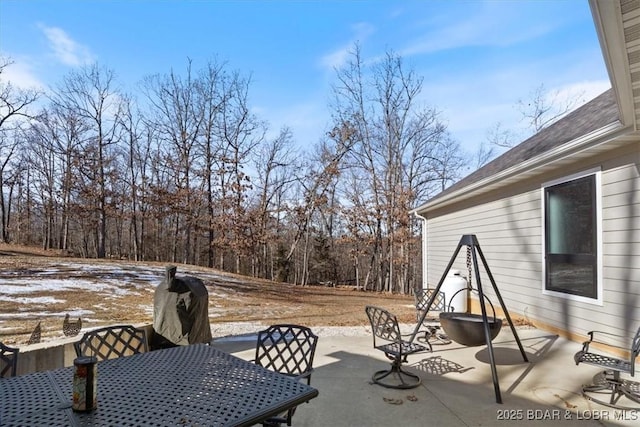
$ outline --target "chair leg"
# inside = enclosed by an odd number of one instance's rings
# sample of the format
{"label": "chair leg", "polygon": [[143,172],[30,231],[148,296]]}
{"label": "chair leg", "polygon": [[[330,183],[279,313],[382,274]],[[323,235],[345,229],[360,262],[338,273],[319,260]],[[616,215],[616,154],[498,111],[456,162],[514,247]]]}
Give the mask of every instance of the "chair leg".
{"label": "chair leg", "polygon": [[441,331],[440,327],[436,327],[432,332],[431,335],[435,342],[440,345],[447,345],[452,343],[452,340],[445,333]]}
{"label": "chair leg", "polygon": [[430,330],[426,330],[424,334],[424,343],[427,345],[430,352],[433,352],[433,348],[431,343],[429,341],[432,335]]}
{"label": "chair leg", "polygon": [[427,345],[429,349],[429,351],[433,352],[433,344],[440,345],[446,345],[452,343],[451,339],[443,332],[439,326],[428,326],[424,332],[424,337],[420,341]]}
{"label": "chair leg", "polygon": [[[623,380],[621,385],[620,390],[627,398],[636,403],[640,404],[640,383],[632,381]],[[640,410],[640,407],[630,408],[636,410]]]}
{"label": "chair leg", "polygon": [[[378,371],[372,375],[372,381],[377,384],[387,388],[402,389],[408,389],[418,387],[421,383],[421,378],[417,375],[408,372],[402,369],[402,364],[400,360],[397,359],[393,361],[390,369]],[[398,378],[398,382],[393,383],[380,381],[391,375]]]}
{"label": "chair leg", "polygon": [[[605,371],[594,376],[594,383],[590,385],[584,385],[582,388],[582,393],[585,398],[599,404],[617,409],[626,410],[636,410],[640,409],[639,407],[630,407],[617,404],[622,395],[637,403],[640,403],[640,388],[638,388],[638,383],[630,381],[621,380],[619,371]],[[597,398],[598,395],[609,395],[609,402]]]}
{"label": "chair leg", "polygon": [[280,427],[283,425],[291,426],[293,416],[296,411],[297,407],[295,407],[290,409],[286,412],[274,417],[269,418],[261,423],[263,427]]}

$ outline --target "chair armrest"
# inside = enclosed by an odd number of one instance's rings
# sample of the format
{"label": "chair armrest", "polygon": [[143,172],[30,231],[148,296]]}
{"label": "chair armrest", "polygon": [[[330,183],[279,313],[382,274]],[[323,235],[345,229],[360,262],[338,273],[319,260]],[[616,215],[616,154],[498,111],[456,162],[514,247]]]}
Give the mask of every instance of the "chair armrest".
{"label": "chair armrest", "polygon": [[589,353],[589,348],[591,343],[601,344],[605,346],[610,348],[624,350],[628,350],[627,348],[613,343],[613,340],[607,340],[606,337],[613,338],[618,338],[622,340],[625,338],[624,336],[607,332],[594,330],[588,332],[589,340],[584,342],[582,348],[576,355],[576,364],[580,354],[584,354]]}
{"label": "chair armrest", "polygon": [[612,347],[624,349],[626,348],[618,345],[614,344],[614,340],[608,339],[606,338],[618,338],[618,341],[626,341],[625,337],[621,335],[607,332],[594,330],[588,332],[589,340],[583,344],[588,344],[593,342],[606,345]]}
{"label": "chair armrest", "polygon": [[294,377],[293,378],[298,381],[305,379],[307,380],[307,384],[310,384],[310,378],[312,373],[314,369],[312,368],[309,369],[309,370],[298,375]]}
{"label": "chair armrest", "polygon": [[621,338],[625,338],[624,336],[608,332],[600,331],[596,330],[592,330],[587,333],[590,337],[590,341],[594,341],[595,340],[595,336],[596,334],[601,335],[612,337]]}

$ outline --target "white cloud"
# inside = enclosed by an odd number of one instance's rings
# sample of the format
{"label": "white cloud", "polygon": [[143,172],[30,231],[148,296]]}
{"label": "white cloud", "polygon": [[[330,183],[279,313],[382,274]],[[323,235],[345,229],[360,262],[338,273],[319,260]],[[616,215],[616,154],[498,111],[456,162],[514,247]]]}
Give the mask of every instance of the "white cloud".
{"label": "white cloud", "polygon": [[[549,96],[553,96],[556,101],[565,104],[575,100],[575,108],[580,106],[593,99],[611,87],[610,80],[597,80],[595,81],[586,81],[576,82],[556,88],[549,92]],[[553,101],[553,99],[548,99],[549,101]]]}
{"label": "white cloud", "polygon": [[320,65],[325,68],[327,68],[332,71],[335,69],[341,68],[347,61],[353,48],[355,42],[363,43],[369,36],[375,32],[375,27],[368,23],[360,22],[353,25],[352,28],[354,35],[345,45],[323,56],[320,60]]}
{"label": "white cloud", "polygon": [[325,55],[321,58],[320,63],[322,67],[331,69],[331,70],[342,67],[346,63],[349,56],[349,52],[352,46],[350,43],[349,45],[341,48],[335,51]]}
{"label": "white cloud", "polygon": [[14,87],[22,89],[29,89],[44,90],[45,84],[38,78],[33,70],[33,67],[27,58],[18,58],[10,57],[10,59],[13,63],[5,68],[2,72],[2,80],[4,80],[11,83]]}
{"label": "white cloud", "polygon": [[330,118],[327,110],[323,108],[322,103],[318,102],[310,101],[275,108],[272,107],[264,108],[257,107],[254,111],[269,122],[270,128],[267,137],[274,138],[279,134],[280,130],[283,126],[289,127],[293,134],[293,139],[301,146],[309,146],[315,143],[322,138],[326,131],[326,127]]}
{"label": "white cloud", "polygon": [[483,8],[477,11],[469,11],[465,14],[459,15],[462,19],[451,21],[450,10],[438,18],[433,19],[422,25],[425,29],[422,36],[411,40],[400,52],[402,56],[406,56],[429,53],[469,46],[497,46],[501,47],[513,45],[546,34],[554,28],[555,24],[548,20],[541,23],[536,26],[521,26],[522,21],[526,18],[526,10],[522,10],[519,4],[515,3],[515,8],[507,7],[508,3],[501,2],[495,3],[494,2],[483,3]]}
{"label": "white cloud", "polygon": [[[500,121],[504,130],[508,130],[519,139],[514,142],[520,142],[532,133],[525,123],[517,106],[519,100],[528,100],[534,87],[530,83],[535,80],[523,78],[523,73],[517,73],[519,66],[513,69],[505,69],[498,73],[486,74],[478,74],[473,84],[469,86],[469,80],[453,78],[430,82],[424,88],[422,101],[437,108],[442,113],[441,118],[448,124],[448,128],[454,138],[469,152],[475,151],[482,141],[486,140],[488,130]],[[560,107],[571,100],[572,110],[578,108],[611,87],[608,80],[590,80],[584,79],[554,86],[545,85],[545,94],[550,98],[546,100]]]}
{"label": "white cloud", "polygon": [[73,40],[63,29],[56,27],[50,27],[40,24],[40,28],[48,40],[51,48],[57,60],[66,65],[71,66],[78,66],[87,64],[93,62],[95,57],[91,52],[89,48]]}

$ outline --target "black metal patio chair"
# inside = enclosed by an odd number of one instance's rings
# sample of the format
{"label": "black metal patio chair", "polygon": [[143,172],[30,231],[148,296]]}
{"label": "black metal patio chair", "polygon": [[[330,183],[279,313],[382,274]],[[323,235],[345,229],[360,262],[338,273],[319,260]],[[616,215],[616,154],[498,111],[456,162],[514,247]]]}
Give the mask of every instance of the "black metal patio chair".
{"label": "black metal patio chair", "polygon": [[92,356],[97,357],[98,361],[132,355],[148,351],[148,344],[145,330],[137,328],[131,325],[115,325],[101,328],[86,332],[80,340],[74,343],[75,352],[78,357],[83,356]]}
{"label": "black metal patio chair", "polygon": [[[415,388],[421,384],[421,378],[417,375],[408,372],[402,368],[402,364],[406,362],[408,355],[429,350],[430,349],[420,344],[403,340],[399,327],[396,316],[384,309],[373,306],[366,306],[365,310],[371,325],[373,337],[373,347],[385,353],[383,354],[392,361],[391,367],[386,370],[381,370],[374,373],[371,380],[375,383],[388,388],[404,389]],[[393,382],[381,381],[388,376],[396,377],[397,381]],[[384,341],[380,345],[379,341]]]}
{"label": "black metal patio chair", "polygon": [[[298,380],[305,381],[310,384],[313,367],[313,363],[318,337],[306,326],[280,324],[270,326],[266,329],[258,333],[254,363],[270,370],[275,371]],[[292,418],[296,411],[295,407],[282,414],[270,418],[263,422],[263,426],[277,426],[284,424],[291,426]]]}
{"label": "black metal patio chair", "polygon": [[0,343],[0,378],[11,377],[16,375],[18,356],[19,352],[19,348],[10,347],[1,342]]}
{"label": "black metal patio chair", "polygon": [[[432,344],[450,344],[452,341],[442,329],[440,324],[439,313],[446,311],[446,301],[444,292],[438,291],[420,327],[424,327],[424,335],[422,339],[432,352]],[[429,288],[425,289],[421,288],[414,289],[414,299],[416,310],[417,321],[419,322],[427,308],[427,305],[435,293],[435,289]]]}
{"label": "black metal patio chair", "polygon": [[[584,363],[600,367],[605,370],[594,377],[594,384],[582,386],[582,391],[585,398],[603,405],[619,409],[640,409],[636,407],[630,408],[617,403],[623,395],[635,403],[640,403],[640,383],[620,378],[621,373],[627,374],[634,378],[636,359],[640,353],[640,326],[632,339],[628,359],[619,358],[592,351],[592,343],[611,344],[607,338],[620,337],[619,335],[597,331],[588,332],[590,339],[583,343],[582,349],[575,354],[574,358],[576,365]],[[609,397],[608,401],[600,400],[598,395],[604,395]],[[625,351],[621,347],[609,345]]]}

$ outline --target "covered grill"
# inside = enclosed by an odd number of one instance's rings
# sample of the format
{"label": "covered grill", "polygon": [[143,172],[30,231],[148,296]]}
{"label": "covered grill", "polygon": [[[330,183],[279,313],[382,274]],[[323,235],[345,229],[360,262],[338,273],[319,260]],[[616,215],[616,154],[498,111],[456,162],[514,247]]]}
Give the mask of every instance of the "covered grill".
{"label": "covered grill", "polygon": [[202,280],[192,276],[176,277],[177,266],[167,266],[164,280],[157,286],[154,297],[153,334],[151,341],[151,350],[200,343],[209,343],[212,338],[208,314],[208,292]]}

